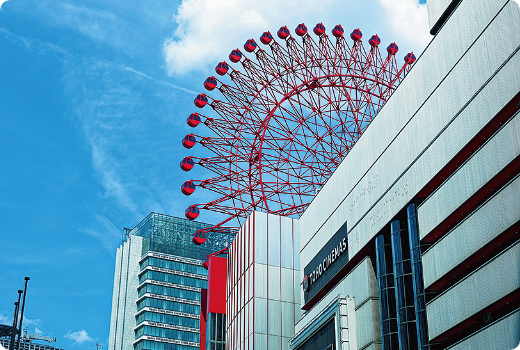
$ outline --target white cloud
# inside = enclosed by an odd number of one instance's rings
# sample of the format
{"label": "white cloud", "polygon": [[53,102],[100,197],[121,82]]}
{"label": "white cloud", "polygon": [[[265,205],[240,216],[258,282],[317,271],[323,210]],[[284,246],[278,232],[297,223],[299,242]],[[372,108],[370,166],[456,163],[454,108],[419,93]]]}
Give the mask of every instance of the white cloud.
{"label": "white cloud", "polygon": [[[26,318],[24,315],[23,328],[29,327],[29,332],[33,332],[31,329],[33,326],[34,328],[34,333],[39,334],[43,334],[43,332],[37,327],[41,327],[42,321],[41,319],[32,319]],[[0,324],[6,325],[10,325],[11,326],[13,322],[12,316],[1,314],[0,315]],[[20,314],[18,317],[17,325],[18,324],[21,316]],[[0,350],[2,350],[1,346],[0,345]]]}
{"label": "white cloud", "polygon": [[407,41],[410,46],[417,46],[419,50],[415,52],[422,52],[433,37],[429,34],[427,8],[427,4],[421,4],[416,0],[378,0],[388,14],[393,29],[399,37]]}
{"label": "white cloud", "polygon": [[[24,37],[14,33],[4,28],[0,28],[0,32],[9,40],[18,44],[20,44],[26,49],[30,51],[37,52],[43,52],[52,51],[61,54],[66,55],[70,55],[67,51],[61,47],[50,42],[33,37]],[[0,7],[1,5],[1,0],[0,1]]]}
{"label": "white cloud", "polygon": [[113,45],[125,51],[125,37],[127,33],[126,28],[126,22],[113,13],[107,10],[101,10],[95,9],[95,6],[88,7],[75,5],[70,2],[57,2],[59,3],[41,1],[37,4],[38,8],[44,11],[49,20],[52,21],[53,25],[58,25],[74,29],[92,40]]}
{"label": "white cloud", "polygon": [[4,314],[0,314],[0,324],[2,324],[7,325],[12,324],[12,318],[8,317],[10,316],[5,316]]}
{"label": "white cloud", "polygon": [[314,24],[319,22],[318,18],[325,17],[327,11],[333,7],[334,0],[322,0],[318,7],[314,1],[306,0],[281,2],[277,0],[251,0],[247,1],[235,0],[183,0],[173,18],[178,27],[175,31],[173,37],[165,42],[164,47],[165,58],[170,74],[182,74],[187,71],[205,67],[209,64],[215,65],[220,60],[225,59],[231,49],[241,46],[245,40],[254,36],[256,40],[264,31],[269,30],[274,34],[280,26],[288,24],[292,28],[303,21]]}
{"label": "white cloud", "polygon": [[188,89],[185,88],[181,86],[162,80],[157,79],[146,74],[142,72],[136,70],[130,67],[123,67],[124,70],[131,72],[144,78],[160,85],[166,86],[169,87],[182,91],[186,92],[192,95],[194,95],[198,94],[198,92]]}
{"label": "white cloud", "polygon": [[25,317],[24,318],[23,325],[26,326],[41,326],[42,320],[40,319],[29,319]]}
{"label": "white cloud", "polygon": [[[128,192],[128,188],[124,185],[116,166],[114,166],[113,159],[106,154],[106,139],[98,134],[92,134],[90,139],[92,150],[92,159],[94,168],[101,176],[101,180],[107,196],[115,197],[121,205],[132,212],[137,212],[137,205],[133,200]],[[111,127],[106,124],[101,127],[107,128]]]}
{"label": "white cloud", "polygon": [[63,337],[73,340],[75,343],[80,344],[84,344],[82,343],[94,341],[94,339],[89,336],[87,332],[83,329],[82,330],[74,332],[70,332]]}
{"label": "white cloud", "polygon": [[0,9],[4,3],[8,1],[9,0],[0,0]]}
{"label": "white cloud", "polygon": [[310,31],[317,22],[323,22],[329,32],[335,24],[341,23],[347,33],[358,27],[370,34],[378,33],[384,42],[390,40],[389,35],[385,36],[386,22],[389,22],[392,41],[405,41],[418,53],[424,48],[431,38],[428,32],[426,5],[421,5],[415,0],[379,0],[355,1],[321,0],[318,6],[315,1],[307,0],[281,2],[277,0],[183,0],[173,18],[177,27],[172,37],[164,43],[165,62],[171,75],[181,75],[190,70],[206,69],[210,65],[214,66],[221,60],[226,59],[231,49],[242,46],[245,41],[253,36],[256,41],[264,31],[269,30],[274,36],[279,27],[286,24],[291,31],[300,23],[305,22]]}
{"label": "white cloud", "polygon": [[85,228],[81,230],[88,234],[100,240],[101,244],[110,252],[114,252],[113,251],[121,241],[121,232],[108,218],[99,215],[95,215],[95,217],[101,225],[101,229],[97,230]]}

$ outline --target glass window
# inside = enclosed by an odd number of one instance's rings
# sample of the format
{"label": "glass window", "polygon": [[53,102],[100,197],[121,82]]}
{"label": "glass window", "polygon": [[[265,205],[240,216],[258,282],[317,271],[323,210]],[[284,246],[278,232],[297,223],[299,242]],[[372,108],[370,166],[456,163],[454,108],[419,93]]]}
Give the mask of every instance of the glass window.
{"label": "glass window", "polygon": [[207,318],[206,343],[206,349],[225,349],[225,315],[216,313],[209,313]]}
{"label": "glass window", "polygon": [[296,350],[302,350],[327,349],[335,350],[335,323],[333,317],[326,325],[319,330],[313,335],[303,344]]}

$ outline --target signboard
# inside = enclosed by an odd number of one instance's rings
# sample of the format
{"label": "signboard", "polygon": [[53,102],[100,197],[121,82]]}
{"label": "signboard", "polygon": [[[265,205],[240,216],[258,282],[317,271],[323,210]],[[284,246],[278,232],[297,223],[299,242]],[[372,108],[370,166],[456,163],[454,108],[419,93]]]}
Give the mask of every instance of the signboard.
{"label": "signboard", "polygon": [[304,292],[304,301],[306,303],[320,291],[327,283],[332,278],[348,263],[349,259],[348,254],[347,223],[345,223],[330,239],[325,245],[304,269],[304,276],[301,284]]}

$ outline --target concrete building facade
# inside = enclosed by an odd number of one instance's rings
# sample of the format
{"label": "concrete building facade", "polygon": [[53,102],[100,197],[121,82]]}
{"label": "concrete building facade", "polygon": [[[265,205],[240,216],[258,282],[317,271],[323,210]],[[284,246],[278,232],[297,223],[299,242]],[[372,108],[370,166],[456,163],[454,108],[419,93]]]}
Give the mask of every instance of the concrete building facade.
{"label": "concrete building facade", "polygon": [[[316,269],[312,262],[330,240],[342,230],[346,231],[349,258],[326,277],[324,271],[307,292],[302,290],[303,317],[296,323],[296,334],[291,341],[291,349],[306,349],[306,345],[329,321],[334,320],[332,349],[513,349],[520,343],[520,234],[520,177],[520,19],[520,7],[516,1],[465,0],[461,1],[433,0],[427,2],[433,39],[409,73],[342,163],[300,218],[300,269],[306,277]],[[339,305],[342,300],[352,300],[345,321]]]}

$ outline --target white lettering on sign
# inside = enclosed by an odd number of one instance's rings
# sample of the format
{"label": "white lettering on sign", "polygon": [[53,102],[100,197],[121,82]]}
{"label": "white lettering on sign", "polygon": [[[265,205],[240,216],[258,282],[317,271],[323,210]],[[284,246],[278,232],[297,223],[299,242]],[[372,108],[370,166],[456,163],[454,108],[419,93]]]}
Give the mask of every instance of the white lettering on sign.
{"label": "white lettering on sign", "polygon": [[347,248],[347,241],[346,243],[347,238],[343,238],[343,239],[327,256],[313,271],[308,278],[310,285],[314,284],[333,263],[338,259],[341,254],[345,252]]}

